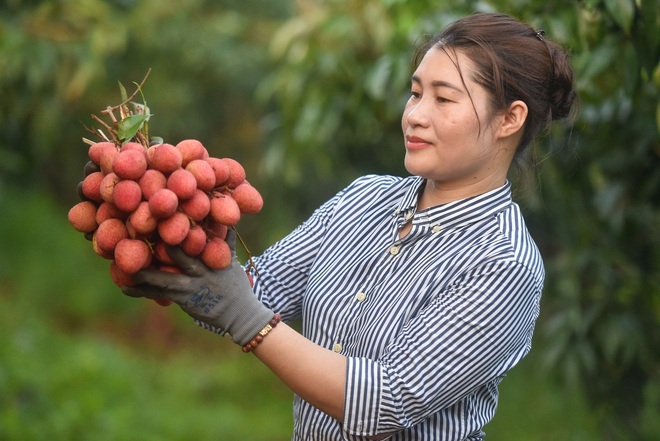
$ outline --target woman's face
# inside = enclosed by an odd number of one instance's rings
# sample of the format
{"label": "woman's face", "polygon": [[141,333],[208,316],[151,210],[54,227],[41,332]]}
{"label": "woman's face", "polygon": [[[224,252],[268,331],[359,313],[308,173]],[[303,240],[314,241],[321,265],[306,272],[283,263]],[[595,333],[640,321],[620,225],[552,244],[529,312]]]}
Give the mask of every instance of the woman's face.
{"label": "woman's face", "polygon": [[[510,163],[510,155],[502,153],[496,142],[494,129],[498,118],[493,119],[489,106],[489,96],[485,89],[471,79],[473,63],[463,53],[432,48],[426,54],[412,77],[411,95],[405,107],[402,119],[402,126],[406,147],[405,166],[409,173],[434,181],[436,188],[457,189],[492,180],[494,176],[505,176]],[[456,64],[463,73],[463,81]]]}

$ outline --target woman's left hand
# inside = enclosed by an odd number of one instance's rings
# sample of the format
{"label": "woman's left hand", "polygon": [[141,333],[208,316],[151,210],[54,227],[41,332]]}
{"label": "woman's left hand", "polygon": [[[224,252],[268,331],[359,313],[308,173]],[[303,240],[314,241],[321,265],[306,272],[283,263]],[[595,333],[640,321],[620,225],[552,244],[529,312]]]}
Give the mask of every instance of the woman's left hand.
{"label": "woman's left hand", "polygon": [[157,300],[171,300],[179,305],[184,311],[197,320],[211,326],[228,332],[234,341],[242,346],[248,343],[273,317],[274,313],[256,298],[243,267],[237,260],[235,250],[236,233],[230,228],[226,239],[232,254],[231,266],[221,270],[211,270],[200,259],[188,256],[180,247],[168,247],[167,251],[170,256],[182,270],[182,274],[153,270],[143,270],[133,275],[133,279],[139,284],[135,286],[123,286],[122,291],[127,295],[133,297],[144,297]]}

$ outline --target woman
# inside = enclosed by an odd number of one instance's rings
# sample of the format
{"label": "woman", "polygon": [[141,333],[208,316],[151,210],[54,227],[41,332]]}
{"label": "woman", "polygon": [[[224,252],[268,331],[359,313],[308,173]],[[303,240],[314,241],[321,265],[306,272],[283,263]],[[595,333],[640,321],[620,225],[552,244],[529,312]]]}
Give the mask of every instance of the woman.
{"label": "woman", "polygon": [[[482,440],[484,425],[495,415],[500,379],[529,351],[544,278],[542,259],[511,196],[507,173],[514,159],[523,154],[537,134],[553,120],[568,117],[575,99],[572,71],[565,52],[538,32],[510,17],[496,14],[477,14],[456,21],[418,50],[411,82],[411,93],[402,116],[406,167],[412,177],[366,176],[358,179],[314,212],[311,218],[255,259],[252,288],[236,258],[229,269],[214,272],[176,248],[170,252],[185,271],[182,275],[143,270],[138,276],[139,286],[123,288],[128,296],[173,300],[204,327],[229,334],[268,367],[296,393],[294,440]],[[302,317],[302,334],[285,324]]]}

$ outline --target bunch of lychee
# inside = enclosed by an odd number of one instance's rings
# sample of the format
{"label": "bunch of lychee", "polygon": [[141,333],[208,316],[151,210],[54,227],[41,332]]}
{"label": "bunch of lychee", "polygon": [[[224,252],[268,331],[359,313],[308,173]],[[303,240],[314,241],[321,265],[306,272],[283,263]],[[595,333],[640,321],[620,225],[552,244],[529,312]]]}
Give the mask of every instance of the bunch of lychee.
{"label": "bunch of lychee", "polygon": [[120,146],[110,142],[99,142],[91,145],[88,152],[90,160],[85,168],[85,176],[77,188],[81,201],[69,209],[68,218],[72,226],[92,241],[94,252],[110,261],[110,275],[118,286],[135,285],[131,276],[142,269],[155,268],[163,271],[182,272],[166,252],[166,245],[180,246],[187,255],[199,257],[211,269],[223,269],[231,264],[231,251],[225,240],[227,229],[236,225],[243,214],[256,214],[264,206],[260,192],[247,181],[244,167],[235,159],[210,157],[204,145],[196,139],[186,139],[175,145],[163,143],[146,147],[137,142],[128,142]]}

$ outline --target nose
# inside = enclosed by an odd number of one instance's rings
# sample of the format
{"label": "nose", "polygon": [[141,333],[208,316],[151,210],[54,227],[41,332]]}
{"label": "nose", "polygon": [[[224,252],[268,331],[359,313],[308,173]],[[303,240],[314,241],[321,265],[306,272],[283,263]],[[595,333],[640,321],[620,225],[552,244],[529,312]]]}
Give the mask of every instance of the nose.
{"label": "nose", "polygon": [[428,115],[424,101],[421,100],[416,103],[409,105],[405,113],[404,118],[408,125],[413,127],[418,126],[423,126],[427,125],[429,120],[427,115]]}

